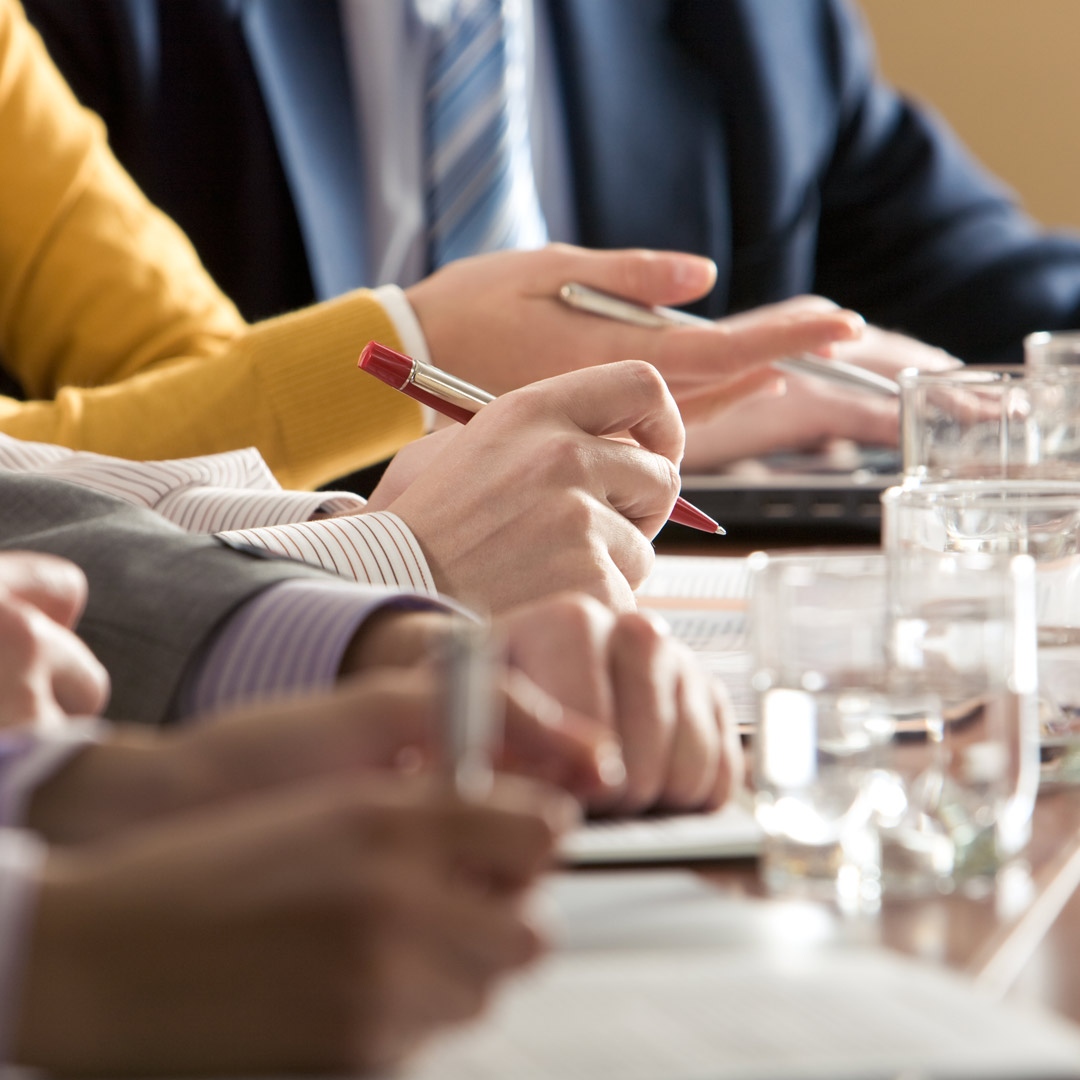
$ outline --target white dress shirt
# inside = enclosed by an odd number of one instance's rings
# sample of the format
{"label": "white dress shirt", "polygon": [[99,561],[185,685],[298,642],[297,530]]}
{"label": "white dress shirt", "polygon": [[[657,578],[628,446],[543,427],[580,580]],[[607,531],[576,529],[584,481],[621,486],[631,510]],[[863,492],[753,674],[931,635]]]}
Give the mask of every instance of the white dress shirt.
{"label": "white dress shirt", "polygon": [[[374,284],[398,283],[406,287],[422,279],[427,271],[427,240],[425,230],[423,186],[423,142],[425,69],[432,24],[446,17],[448,0],[339,0],[346,57],[352,83],[359,142],[363,152],[370,262]],[[577,238],[565,126],[558,96],[550,29],[543,0],[523,0],[530,138],[536,184],[550,239],[572,242]]]}

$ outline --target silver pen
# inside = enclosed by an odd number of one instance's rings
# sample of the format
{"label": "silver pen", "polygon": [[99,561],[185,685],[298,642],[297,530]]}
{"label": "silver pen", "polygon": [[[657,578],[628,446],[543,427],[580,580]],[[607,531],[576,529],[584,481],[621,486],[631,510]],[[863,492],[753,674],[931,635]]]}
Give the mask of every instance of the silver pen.
{"label": "silver pen", "polygon": [[493,758],[501,733],[502,718],[496,703],[496,671],[495,648],[488,631],[479,625],[463,623],[452,631],[443,644],[441,657],[444,671],[445,703],[443,738],[443,765],[449,781],[460,796],[470,799],[481,798],[490,791],[494,776]]}
{"label": "silver pen", "polygon": [[[599,291],[577,283],[566,283],[559,289],[559,298],[571,307],[614,320],[646,328],[661,328],[675,325],[706,326],[714,325],[711,320],[674,309],[659,306],[647,307]],[[899,397],[899,384],[894,380],[856,365],[804,354],[771,361],[773,365],[782,370],[811,375],[844,385],[891,397]]]}

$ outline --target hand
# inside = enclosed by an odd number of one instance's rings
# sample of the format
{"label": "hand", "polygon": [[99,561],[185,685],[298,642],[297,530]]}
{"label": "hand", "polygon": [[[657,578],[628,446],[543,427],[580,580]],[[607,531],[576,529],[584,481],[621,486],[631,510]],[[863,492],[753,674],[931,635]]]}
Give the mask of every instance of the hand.
{"label": "hand", "polygon": [[[479,610],[496,612],[556,591],[581,590],[620,610],[634,609],[632,591],[650,571],[654,554],[649,542],[666,520],[679,490],[677,466],[682,454],[683,429],[675,404],[656,370],[640,362],[626,361],[562,375],[509,393],[483,409],[470,423],[414,448],[390,466],[368,509],[391,509],[409,525],[423,549],[439,590]],[[627,431],[637,445],[602,437]]]}
{"label": "hand", "polygon": [[502,780],[483,803],[462,803],[441,785],[373,778],[316,783],[130,833],[105,845],[51,854],[41,882],[28,945],[18,1019],[11,1037],[12,1061],[54,1072],[146,1075],[166,1069],[181,1075],[212,1074],[339,1073],[390,1068],[441,1027],[478,1015],[499,979],[537,957],[542,941],[523,914],[523,892],[550,861],[558,836],[575,818],[569,800],[547,789]]}
{"label": "hand", "polygon": [[[547,740],[523,740],[509,725],[505,764],[572,790],[593,810],[632,812],[654,807],[685,810],[718,806],[728,799],[742,778],[741,747],[720,686],[709,678],[691,653],[645,616],[634,612],[616,616],[586,595],[565,593],[516,608],[495,620],[494,633],[505,642],[509,663],[528,678],[518,703],[535,718],[521,729],[526,732],[547,732]],[[349,671],[419,664],[436,649],[451,620],[436,613],[390,613],[364,631],[348,659]],[[530,751],[522,760],[522,747],[545,745],[556,732],[595,748],[592,768],[578,764],[568,772],[573,741],[542,756]],[[622,761],[597,734],[609,731],[621,752]],[[567,784],[568,774],[590,779],[589,787]]]}
{"label": "hand", "polygon": [[[383,620],[384,635],[363,634],[364,643],[351,660],[375,669],[346,681],[335,692],[246,707],[200,719],[179,730],[163,732],[116,727],[106,742],[85,748],[34,790],[28,808],[28,826],[54,844],[82,844],[154,821],[208,807],[219,807],[277,788],[345,775],[362,784],[379,771],[439,766],[443,742],[443,682],[424,662],[434,644],[451,630],[458,617],[439,613],[398,613]],[[623,776],[618,747],[605,728],[550,700],[521,673],[509,674],[496,691],[504,719],[502,745],[493,747],[497,766],[557,785],[584,802],[603,797]],[[399,663],[416,664],[407,679],[386,667]],[[399,652],[390,654],[388,636],[398,642]]]}
{"label": "hand", "polygon": [[813,351],[860,335],[861,318],[822,299],[797,307],[780,305],[718,321],[710,327],[674,327],[661,330],[635,327],[569,308],[556,299],[561,285],[573,281],[647,305],[683,305],[710,291],[717,271],[711,260],[687,254],[638,250],[592,251],[555,243],[539,251],[496,253],[455,261],[405,292],[423,329],[434,363],[496,394],[576,368],[636,358],[654,364],[673,387],[714,385],[719,377],[728,377],[794,352]]}
{"label": "hand", "polygon": [[54,556],[28,552],[0,553],[0,727],[63,722],[69,716],[95,715],[103,708],[109,693],[108,676],[102,666],[72,630],[82,612],[86,597],[86,579],[76,565]]}
{"label": "hand", "polygon": [[649,809],[684,810],[717,808],[731,796],[743,774],[741,746],[721,687],[704,672],[691,652],[660,629],[652,619],[640,613],[615,614],[586,597],[560,596],[518,609],[495,623],[507,641],[510,661],[562,706],[599,721],[618,738],[625,769],[624,779],[616,790],[598,787],[588,804],[593,811],[631,813]]}
{"label": "hand", "polygon": [[[784,373],[785,393],[759,392],[743,400],[737,409],[723,409],[701,423],[687,424],[687,442],[683,470],[690,472],[707,470],[734,460],[785,450],[817,450],[840,438],[861,444],[893,446],[898,442],[898,402],[809,376]],[[902,370],[911,366],[929,370],[945,370],[961,363],[947,353],[900,334],[868,327],[860,340],[835,346],[830,353],[837,359],[863,366],[894,378]]]}

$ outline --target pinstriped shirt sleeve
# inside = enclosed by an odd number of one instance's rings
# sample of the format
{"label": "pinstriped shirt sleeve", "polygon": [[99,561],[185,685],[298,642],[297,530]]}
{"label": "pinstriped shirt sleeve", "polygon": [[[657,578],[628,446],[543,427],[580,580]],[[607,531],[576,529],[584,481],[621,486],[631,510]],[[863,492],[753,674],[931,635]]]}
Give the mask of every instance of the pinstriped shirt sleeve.
{"label": "pinstriped shirt sleeve", "polygon": [[237,530],[218,534],[219,539],[233,545],[245,545],[318,566],[360,583],[389,585],[432,596],[436,595],[436,587],[420,545],[404,521],[388,510],[346,517],[325,519],[256,529]]}
{"label": "pinstriped shirt sleeve", "polygon": [[354,585],[334,580],[320,581],[307,578],[284,582],[257,595],[228,620],[209,645],[181,691],[176,713],[179,720],[250,700],[329,688],[335,683],[345,650],[365,619],[389,606],[399,610],[442,610],[467,615],[461,608],[420,595],[410,595],[391,588]]}
{"label": "pinstriped shirt sleeve", "polygon": [[307,520],[316,513],[356,512],[363,508],[365,500],[346,492],[307,492],[283,490],[256,449],[249,448],[201,457],[164,461],[133,461],[22,440],[0,434],[0,469],[34,473],[72,482],[154,511],[190,533],[210,533]]}

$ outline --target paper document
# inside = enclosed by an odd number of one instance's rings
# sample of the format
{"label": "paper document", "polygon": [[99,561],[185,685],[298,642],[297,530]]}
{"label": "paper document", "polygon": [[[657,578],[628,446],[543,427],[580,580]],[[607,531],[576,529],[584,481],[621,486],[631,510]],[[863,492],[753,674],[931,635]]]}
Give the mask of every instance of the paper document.
{"label": "paper document", "polygon": [[560,853],[566,862],[579,865],[605,863],[658,862],[752,857],[759,852],[762,833],[748,805],[732,803],[717,812],[663,815],[634,818],[590,821],[572,832],[564,841]]}
{"label": "paper document", "polygon": [[556,876],[547,893],[566,924],[558,951],[534,971],[508,985],[485,1021],[436,1042],[404,1077],[408,1080],[894,1080],[898,1077],[943,1080],[1051,1080],[1080,1077],[1080,1031],[1060,1018],[995,1002],[964,978],[873,946],[857,947],[824,923],[837,918],[820,905],[776,904],[729,897],[689,873],[592,872]]}
{"label": "paper document", "polygon": [[673,556],[657,556],[652,574],[636,592],[639,605],[654,611],[668,622],[674,636],[694,651],[707,671],[724,683],[731,699],[736,721],[744,729],[752,726],[757,716],[757,700],[750,684],[751,670],[745,613],[750,583],[749,565],[747,558]]}

